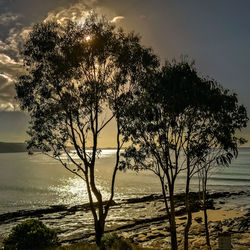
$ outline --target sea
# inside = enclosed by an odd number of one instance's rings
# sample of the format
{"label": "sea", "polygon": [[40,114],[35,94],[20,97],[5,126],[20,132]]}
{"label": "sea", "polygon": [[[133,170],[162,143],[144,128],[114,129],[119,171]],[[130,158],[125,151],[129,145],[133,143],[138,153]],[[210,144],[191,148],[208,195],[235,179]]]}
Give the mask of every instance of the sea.
{"label": "sea", "polygon": [[[22,210],[28,210],[48,207],[52,205],[66,205],[71,206],[83,204],[88,202],[86,187],[84,181],[63,168],[61,164],[55,160],[47,156],[40,153],[29,155],[26,153],[0,153],[0,214]],[[208,192],[238,192],[243,191],[247,193],[236,200],[234,198],[226,203],[229,208],[250,209],[250,148],[240,148],[238,158],[232,161],[230,167],[219,168],[209,177],[208,184]],[[119,171],[117,175],[115,189],[115,200],[120,200],[135,197],[140,197],[152,194],[157,194],[161,193],[161,189],[158,177],[149,171],[136,172],[128,170],[126,171]],[[103,149],[96,163],[96,182],[103,195],[104,199],[108,200],[112,173],[115,161],[115,155],[116,151],[112,149]],[[185,177],[182,173],[178,178],[175,191],[176,193],[183,192],[185,187]],[[195,176],[191,183],[191,191],[198,191],[198,180]]]}

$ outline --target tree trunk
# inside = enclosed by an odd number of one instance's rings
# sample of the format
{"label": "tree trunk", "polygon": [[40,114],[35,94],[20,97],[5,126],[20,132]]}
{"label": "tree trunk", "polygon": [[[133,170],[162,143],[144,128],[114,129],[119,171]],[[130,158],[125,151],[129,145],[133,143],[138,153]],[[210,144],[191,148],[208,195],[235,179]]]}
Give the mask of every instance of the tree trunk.
{"label": "tree trunk", "polygon": [[[98,247],[100,247],[101,241],[101,239],[104,233],[105,221],[106,218],[103,212],[103,205],[101,193],[98,191],[95,185],[93,173],[95,172],[91,171],[93,172],[90,172],[90,180],[89,182],[89,177],[87,173],[86,172],[85,179],[86,177],[86,182],[88,193],[90,204],[91,209],[94,219],[95,233],[96,243]],[[91,189],[97,200],[98,207],[97,208],[98,213],[97,215],[96,209],[94,205],[92,197],[91,191]]]}
{"label": "tree trunk", "polygon": [[172,250],[176,250],[178,249],[177,240],[176,226],[175,215],[174,196],[172,192],[170,192],[170,223],[171,242],[171,248]]}
{"label": "tree trunk", "polygon": [[207,205],[206,207],[207,202],[206,195],[206,187],[204,187],[203,190],[203,205],[204,221],[205,226],[206,238],[206,242],[207,246],[211,247],[210,242],[209,232],[208,225],[207,210]]}
{"label": "tree trunk", "polygon": [[[169,222],[170,227],[171,241],[171,248],[172,250],[176,250],[178,249],[177,242],[176,226],[175,219],[175,213],[174,198],[173,191],[170,191],[169,194],[170,205],[170,209],[169,209],[166,192],[166,187],[164,184],[163,180],[160,178],[164,200],[166,210]],[[171,188],[171,185],[169,185],[169,190],[173,190]]]}
{"label": "tree trunk", "polygon": [[104,223],[105,225],[104,219],[100,219],[96,221],[95,224],[95,238],[97,246],[100,247],[101,245],[101,239],[104,233]]}
{"label": "tree trunk", "polygon": [[185,200],[186,206],[187,216],[188,216],[184,231],[184,250],[188,250],[188,236],[189,230],[191,226],[192,222],[192,213],[190,205],[189,189],[190,179],[187,175],[186,190]]}

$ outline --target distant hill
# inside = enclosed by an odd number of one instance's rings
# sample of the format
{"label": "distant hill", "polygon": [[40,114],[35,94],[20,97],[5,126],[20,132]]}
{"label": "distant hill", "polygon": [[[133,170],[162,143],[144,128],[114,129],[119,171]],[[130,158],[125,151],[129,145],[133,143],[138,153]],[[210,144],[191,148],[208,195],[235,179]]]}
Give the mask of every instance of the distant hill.
{"label": "distant hill", "polygon": [[23,152],[27,152],[26,145],[25,143],[14,143],[0,142],[0,153],[8,153]]}
{"label": "distant hill", "polygon": [[[0,153],[10,153],[23,152],[27,152],[27,147],[26,143],[14,143],[4,142],[0,142]],[[106,148],[99,148],[102,150],[116,150],[116,148],[108,147]],[[74,147],[68,147],[68,149],[73,150],[74,150]],[[33,150],[33,152],[38,152],[38,150]]]}

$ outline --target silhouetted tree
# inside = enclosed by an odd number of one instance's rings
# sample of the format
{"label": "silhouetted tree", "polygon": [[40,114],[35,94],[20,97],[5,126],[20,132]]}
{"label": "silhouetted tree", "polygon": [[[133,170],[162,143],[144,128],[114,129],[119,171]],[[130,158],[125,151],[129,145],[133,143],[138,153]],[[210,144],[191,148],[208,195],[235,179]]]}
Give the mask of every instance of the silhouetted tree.
{"label": "silhouetted tree", "polygon": [[[116,31],[114,26],[109,23],[105,18],[100,18],[95,15],[90,15],[81,26],[72,22],[62,25],[56,22],[46,22],[35,25],[25,44],[23,54],[24,65],[27,71],[16,84],[17,97],[23,110],[27,110],[31,118],[28,133],[30,137],[27,145],[30,150],[37,149],[59,161],[65,168],[85,181],[91,210],[95,224],[96,242],[99,246],[104,232],[105,221],[114,196],[114,184],[120,158],[120,152],[123,142],[120,135],[120,110],[126,102],[126,96],[130,96],[130,85],[139,81],[143,74],[154,69],[158,64],[158,59],[152,54],[151,50],[140,45],[140,38],[132,33],[126,34],[121,30]],[[104,202],[101,192],[96,185],[95,174],[95,163],[99,153],[98,144],[99,135],[112,119],[116,119],[117,129],[116,161],[114,166],[110,190],[110,197],[108,201]],[[77,159],[72,154],[71,147],[73,146]]]}
{"label": "silhouetted tree", "polygon": [[204,153],[203,157],[202,155],[202,160],[200,160],[197,173],[200,183],[201,181],[202,193],[202,199],[203,211],[204,221],[206,236],[206,242],[207,246],[211,247],[210,241],[208,225],[207,206],[207,183],[212,174],[213,174],[220,169],[221,171],[223,166],[224,167],[229,167],[230,164],[233,158],[236,158],[238,154],[238,146],[246,142],[243,138],[241,138],[235,149],[227,150],[222,149],[224,148],[213,148]]}
{"label": "silhouetted tree", "polygon": [[209,152],[205,153],[202,160],[199,164],[198,166],[198,170],[197,174],[199,179],[199,186],[201,182],[201,185],[202,201],[205,230],[206,236],[206,243],[208,247],[211,247],[210,241],[208,224],[207,207],[207,182],[210,176],[217,170],[221,167],[224,166],[229,166],[233,157],[236,157],[235,153],[233,154],[229,152],[225,152],[223,151],[225,150],[216,148],[217,149],[210,149]]}
{"label": "silhouetted tree", "polygon": [[[185,169],[186,162],[183,159],[183,149],[187,142],[187,125],[190,120],[192,115],[191,108],[194,101],[195,91],[195,87],[199,79],[194,72],[191,72],[189,65],[185,63],[168,63],[156,74],[148,75],[148,79],[142,82],[128,105],[124,111],[122,118],[122,131],[126,139],[132,140],[132,145],[126,149],[125,155],[125,159],[123,167],[128,167],[136,170],[140,170],[144,169],[153,171],[159,178],[161,184],[163,196],[170,227],[172,249],[177,249],[177,240],[175,214],[175,205],[174,192],[176,180],[179,173]],[[169,194],[169,200],[166,198]]]}
{"label": "silhouetted tree", "polygon": [[232,93],[218,84],[213,80],[206,80],[204,77],[202,80],[204,85],[208,85],[204,93],[202,89],[197,91],[201,92],[196,98],[192,111],[192,118],[188,124],[187,129],[188,140],[186,146],[183,150],[187,161],[186,170],[186,207],[188,215],[188,219],[185,228],[184,237],[185,235],[184,245],[184,249],[188,249],[188,234],[192,221],[192,215],[190,207],[189,192],[189,187],[192,176],[198,172],[202,176],[203,196],[203,203],[207,244],[210,245],[208,233],[206,206],[206,186],[208,174],[211,169],[218,164],[223,165],[228,165],[233,157],[236,157],[238,153],[238,146],[246,141],[242,138],[236,136],[236,132],[242,128],[246,127],[248,119],[245,107],[238,104],[238,100],[236,94]]}
{"label": "silhouetted tree", "polygon": [[[203,156],[213,147],[222,147],[226,152],[234,149],[238,139],[230,140],[236,129],[246,126],[246,113],[244,107],[238,106],[236,98],[214,82],[198,76],[197,72],[192,65],[184,61],[179,63],[175,62],[166,64],[158,74],[151,74],[146,80],[141,82],[131,100],[129,105],[123,110],[122,121],[122,132],[127,140],[130,139],[133,144],[125,152],[125,159],[121,167],[128,167],[136,170],[140,170],[144,169],[153,171],[159,178],[162,188],[166,210],[169,220],[171,236],[171,243],[172,249],[177,249],[177,244],[175,214],[175,207],[174,192],[176,179],[181,171],[186,171],[186,190],[185,201],[188,217],[184,232],[184,248],[187,249],[188,245],[188,234],[192,221],[189,192],[190,186],[190,181],[193,175],[199,171],[198,165],[204,160]],[[237,126],[233,128],[230,122]],[[168,202],[167,193],[170,197]]]}

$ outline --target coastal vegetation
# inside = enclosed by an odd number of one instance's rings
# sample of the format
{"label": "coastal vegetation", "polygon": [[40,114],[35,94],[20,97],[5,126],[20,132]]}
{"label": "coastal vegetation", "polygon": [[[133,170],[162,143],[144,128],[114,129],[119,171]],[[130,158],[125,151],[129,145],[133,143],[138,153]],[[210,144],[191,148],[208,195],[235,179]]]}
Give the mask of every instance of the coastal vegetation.
{"label": "coastal vegetation", "polygon": [[[205,200],[207,176],[211,166],[220,165],[227,165],[237,154],[237,147],[246,141],[235,135],[237,130],[246,127],[248,118],[244,107],[238,104],[236,95],[225,89],[214,81],[197,75],[195,67],[186,61],[167,63],[150,81],[139,86],[135,91],[138,95],[134,94],[129,103],[125,108],[122,118],[123,134],[133,144],[126,149],[123,166],[135,170],[150,170],[158,176],[162,189],[171,232],[171,239],[172,249],[177,249],[175,213],[175,200],[174,193],[176,180],[179,174],[184,171],[186,175],[185,203],[188,216],[184,232],[184,249],[188,249],[188,234],[192,221],[192,216],[190,196],[190,180],[196,173],[207,173],[203,177],[203,195]],[[204,202],[204,212],[206,211]]]}
{"label": "coastal vegetation", "polygon": [[[104,232],[105,222],[109,209],[113,202],[115,180],[119,165],[120,153],[124,141],[121,136],[120,119],[120,114],[125,104],[131,86],[146,77],[148,72],[153,71],[158,64],[158,60],[151,50],[142,46],[138,36],[132,33],[126,34],[121,30],[116,31],[114,26],[105,19],[93,14],[87,18],[83,24],[69,22],[65,25],[52,21],[35,25],[26,42],[22,53],[24,65],[27,71],[21,76],[16,84],[17,97],[22,109],[28,111],[31,119],[28,133],[30,137],[28,144],[29,151],[38,150],[58,161],[69,171],[85,181],[90,205],[94,221],[97,245],[100,246],[102,236]],[[103,201],[102,194],[96,183],[95,174],[96,159],[100,153],[98,141],[103,130],[113,119],[116,124],[116,161],[113,168],[112,180],[110,186],[110,197],[107,201]],[[74,156],[70,147],[74,148]]]}
{"label": "coastal vegetation", "polygon": [[[219,166],[227,166],[237,154],[239,145],[243,144],[245,140],[237,136],[237,132],[246,126],[248,120],[245,107],[239,104],[236,94],[225,89],[214,80],[200,76],[192,63],[185,60],[178,62],[166,62],[161,68],[159,58],[149,49],[141,45],[140,38],[133,33],[126,34],[123,30],[118,30],[104,18],[91,14],[82,25],[71,22],[60,24],[54,21],[46,22],[35,25],[26,42],[22,53],[26,73],[20,77],[16,84],[17,98],[22,109],[29,113],[30,119],[28,148],[30,152],[38,150],[60,162],[64,168],[85,181],[92,215],[94,219],[95,239],[98,247],[108,249],[109,242],[113,241],[117,244],[128,244],[114,237],[104,236],[106,219],[113,202],[116,175],[118,170],[132,169],[137,171],[150,170],[158,177],[161,185],[166,217],[170,225],[171,249],[178,249],[176,214],[177,205],[175,194],[176,181],[180,173],[185,172],[185,195],[183,196],[187,217],[183,235],[184,239],[183,244],[184,249],[189,249],[188,235],[192,224],[193,200],[190,190],[190,181],[197,173],[202,181],[203,199],[206,233],[206,244],[210,246],[206,212],[207,204],[207,182],[210,171]],[[110,195],[108,200],[104,201],[101,191],[97,185],[95,177],[96,160],[100,154],[99,139],[104,128],[114,120],[116,125],[116,156],[110,186]],[[121,150],[125,142],[131,143],[122,155]]]}
{"label": "coastal vegetation", "polygon": [[4,240],[4,249],[7,250],[24,250],[28,249],[32,250],[37,249],[44,249],[46,248],[58,246],[59,244],[57,233],[53,230],[44,225],[41,221],[34,219],[28,219],[17,225],[17,226],[13,227],[11,232],[8,237]]}

